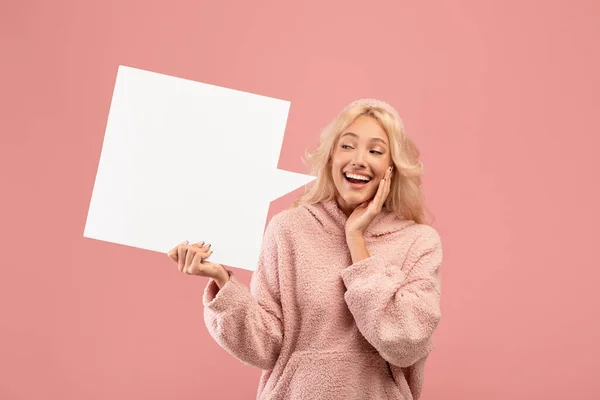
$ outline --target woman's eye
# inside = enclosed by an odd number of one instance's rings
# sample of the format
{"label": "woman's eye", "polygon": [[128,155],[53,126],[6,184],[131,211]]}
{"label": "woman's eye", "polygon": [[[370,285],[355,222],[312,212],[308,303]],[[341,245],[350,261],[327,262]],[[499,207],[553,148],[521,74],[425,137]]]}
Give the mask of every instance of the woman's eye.
{"label": "woman's eye", "polygon": [[348,149],[352,148],[351,146],[347,145],[341,145],[341,148],[344,149]]}
{"label": "woman's eye", "polygon": [[371,150],[372,153],[375,153],[379,155],[383,155],[383,153],[379,151],[375,150]]}

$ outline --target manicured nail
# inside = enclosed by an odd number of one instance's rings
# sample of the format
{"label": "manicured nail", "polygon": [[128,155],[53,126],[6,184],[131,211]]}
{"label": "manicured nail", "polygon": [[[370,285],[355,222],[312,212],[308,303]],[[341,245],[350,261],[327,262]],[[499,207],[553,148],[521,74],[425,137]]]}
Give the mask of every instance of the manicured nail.
{"label": "manicured nail", "polygon": [[390,166],[388,170],[390,171],[388,172],[391,172],[393,168],[393,167]]}
{"label": "manicured nail", "polygon": [[185,243],[188,244],[189,244],[189,240],[186,240]]}

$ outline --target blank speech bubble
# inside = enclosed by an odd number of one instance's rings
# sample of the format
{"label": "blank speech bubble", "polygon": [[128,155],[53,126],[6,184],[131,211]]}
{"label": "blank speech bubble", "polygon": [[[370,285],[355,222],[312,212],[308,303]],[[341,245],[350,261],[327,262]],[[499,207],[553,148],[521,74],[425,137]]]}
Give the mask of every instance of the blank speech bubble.
{"label": "blank speech bubble", "polygon": [[277,167],[290,105],[288,101],[258,95],[123,66],[119,66],[102,149],[84,232],[84,237],[165,253],[183,240],[210,242],[214,251],[211,261],[253,271],[258,260],[270,202],[314,180],[313,176],[281,170]]}

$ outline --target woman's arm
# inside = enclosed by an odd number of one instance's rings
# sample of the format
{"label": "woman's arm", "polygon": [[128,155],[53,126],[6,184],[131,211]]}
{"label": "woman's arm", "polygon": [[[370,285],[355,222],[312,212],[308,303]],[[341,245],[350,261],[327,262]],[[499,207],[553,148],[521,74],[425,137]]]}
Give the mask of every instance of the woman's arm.
{"label": "woman's arm", "polygon": [[347,289],[345,299],[361,333],[379,352],[389,362],[400,367],[408,367],[428,354],[433,348],[432,336],[441,318],[440,301],[441,283],[440,270],[442,259],[441,241],[433,228],[428,228],[426,232],[416,241],[408,255],[407,264],[403,271],[400,265],[391,265],[376,255],[360,259],[360,249],[357,261],[342,272],[342,277]]}
{"label": "woman's arm", "polygon": [[243,363],[265,370],[273,369],[281,350],[283,336],[282,313],[280,300],[278,264],[277,226],[276,215],[270,222],[263,239],[263,244],[257,268],[252,277],[250,290],[229,273],[218,282],[212,279],[208,283],[203,296],[205,322],[209,332],[218,344]]}

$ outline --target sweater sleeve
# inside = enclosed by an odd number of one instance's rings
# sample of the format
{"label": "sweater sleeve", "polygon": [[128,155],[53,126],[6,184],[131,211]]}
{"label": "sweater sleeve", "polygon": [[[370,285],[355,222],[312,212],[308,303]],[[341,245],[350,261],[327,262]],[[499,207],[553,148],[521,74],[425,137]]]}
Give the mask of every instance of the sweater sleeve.
{"label": "sweater sleeve", "polygon": [[359,329],[368,342],[377,349],[384,359],[398,367],[408,367],[429,354],[434,345],[432,335],[438,324],[441,316],[440,302],[441,284],[440,268],[442,260],[442,250],[440,238],[436,231],[430,228],[413,244],[402,266],[385,262],[379,255],[373,255],[346,268],[342,273],[342,278],[347,289],[345,299]]}
{"label": "sweater sleeve", "polygon": [[236,279],[229,270],[230,279],[220,290],[212,278],[210,279],[205,289],[203,297],[205,323],[210,334],[221,347],[245,364],[265,370],[273,369],[280,352],[282,344],[282,313],[280,299],[278,263],[277,226],[272,219],[266,230],[257,268],[251,278],[250,290]]}

